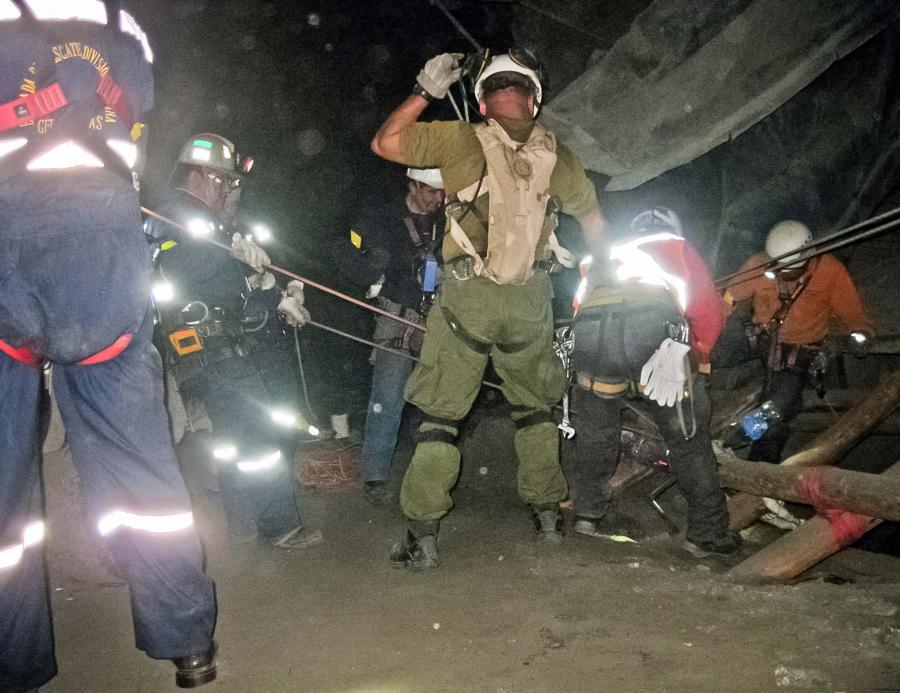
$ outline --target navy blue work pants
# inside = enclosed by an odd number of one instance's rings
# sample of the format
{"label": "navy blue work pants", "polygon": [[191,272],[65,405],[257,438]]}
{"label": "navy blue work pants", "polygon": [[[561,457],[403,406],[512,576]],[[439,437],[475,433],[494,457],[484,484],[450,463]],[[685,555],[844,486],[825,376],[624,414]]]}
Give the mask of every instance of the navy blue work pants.
{"label": "navy blue work pants", "polygon": [[[95,365],[54,365],[53,385],[79,478],[87,515],[94,524],[118,510],[142,518],[173,517],[190,511],[190,502],[173,453],[162,397],[161,365],[158,354],[142,330],[118,358]],[[129,527],[127,521],[104,537],[116,566],[130,587],[136,646],[153,658],[166,659],[204,651],[211,643],[216,615],[213,582],[204,574],[201,546],[193,526],[163,533]],[[41,368],[0,356],[0,550],[21,548],[27,529],[43,519],[38,425]],[[56,673],[44,556],[39,543],[22,548],[20,561],[0,570],[0,691],[28,690],[44,683]]]}
{"label": "navy blue work pants", "polygon": [[[15,176],[0,187],[0,338],[14,347],[28,347],[53,363],[53,386],[80,481],[87,517],[101,532],[118,571],[130,588],[136,645],[151,657],[165,659],[203,652],[210,646],[216,617],[214,586],[204,572],[201,546],[190,515],[190,501],[176,462],[164,407],[160,357],[149,339],[151,324],[146,318],[149,297],[150,251],[142,231],[137,195],[132,187],[102,169],[47,172]],[[54,676],[55,666],[48,589],[40,531],[44,515],[40,471],[39,403],[42,384],[42,370],[0,353],[0,691],[12,692],[36,688]],[[92,365],[75,365],[105,348],[125,332],[134,333],[131,343],[116,358]]]}
{"label": "navy blue work pants", "polygon": [[[215,459],[223,504],[232,534],[243,537],[256,532],[263,540],[278,538],[300,524],[291,475],[297,428],[280,426],[271,418],[274,409],[298,414],[298,387],[295,355],[286,341],[271,342],[262,336],[243,356],[233,356],[209,363],[181,385],[183,395],[203,402],[214,431],[214,451],[231,447],[234,454]],[[256,466],[274,452],[281,452],[280,461],[268,466]]]}

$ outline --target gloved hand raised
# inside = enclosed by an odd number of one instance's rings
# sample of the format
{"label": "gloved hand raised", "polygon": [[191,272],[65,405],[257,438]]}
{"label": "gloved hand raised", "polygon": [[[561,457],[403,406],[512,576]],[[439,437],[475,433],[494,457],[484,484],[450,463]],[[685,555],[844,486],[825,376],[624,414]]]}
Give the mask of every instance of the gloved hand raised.
{"label": "gloved hand raised", "polygon": [[276,308],[284,317],[287,323],[292,326],[299,327],[304,325],[311,320],[311,316],[308,310],[304,306],[305,300],[303,290],[304,284],[297,280],[292,280],[287,286],[284,296]]}
{"label": "gloved hand raised", "polygon": [[465,56],[461,53],[444,53],[430,59],[418,74],[417,81],[421,88],[435,99],[443,99],[446,95],[449,88],[460,76],[461,68],[459,63]]}
{"label": "gloved hand raised", "polygon": [[258,272],[263,272],[263,264],[270,264],[270,258],[264,250],[252,240],[245,238],[239,233],[233,233],[231,250],[234,257],[238,260],[248,265]]}
{"label": "gloved hand raised", "polygon": [[643,367],[641,372],[640,383],[644,387],[643,394],[661,406],[672,406],[683,398],[686,375],[685,370],[685,356],[690,349],[689,345],[683,344],[667,338],[654,353]]}

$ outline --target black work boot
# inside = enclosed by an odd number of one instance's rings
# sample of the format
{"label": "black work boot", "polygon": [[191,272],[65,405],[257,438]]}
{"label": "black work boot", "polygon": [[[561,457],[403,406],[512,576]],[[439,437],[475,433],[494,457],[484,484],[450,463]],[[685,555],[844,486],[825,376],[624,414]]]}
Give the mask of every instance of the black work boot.
{"label": "black work boot", "polygon": [[563,535],[563,516],[558,506],[548,507],[540,507],[532,506],[532,512],[535,530],[535,541],[547,544],[561,544]]}
{"label": "black work boot", "polygon": [[363,489],[364,496],[369,503],[375,506],[382,506],[395,502],[396,496],[386,482],[380,481],[370,481],[364,482]]}
{"label": "black work boot", "polygon": [[437,522],[411,523],[403,540],[394,544],[389,555],[390,564],[396,568],[404,568],[415,571],[421,571],[438,568],[440,564],[437,548]]}
{"label": "black work boot", "polygon": [[730,532],[720,539],[715,541],[694,541],[686,539],[682,545],[684,550],[696,558],[703,559],[708,557],[731,558],[738,554],[742,545],[742,541],[740,535],[734,532]]}
{"label": "black work boot", "polygon": [[176,685],[180,688],[196,688],[216,679],[216,659],[217,645],[214,640],[208,650],[200,654],[176,658],[172,660],[176,667]]}

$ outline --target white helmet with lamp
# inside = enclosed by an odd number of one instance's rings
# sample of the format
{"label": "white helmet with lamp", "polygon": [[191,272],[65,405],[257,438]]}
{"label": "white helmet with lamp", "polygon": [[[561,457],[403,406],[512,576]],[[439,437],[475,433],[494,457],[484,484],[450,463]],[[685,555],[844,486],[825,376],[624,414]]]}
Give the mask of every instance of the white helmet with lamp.
{"label": "white helmet with lamp", "polygon": [[543,89],[541,81],[541,69],[535,57],[528,51],[510,49],[510,52],[493,56],[476,77],[474,88],[475,97],[479,101],[483,100],[485,81],[495,75],[502,73],[515,73],[524,76],[533,84],[535,103],[533,116],[537,116],[543,96]]}
{"label": "white helmet with lamp", "polygon": [[787,254],[787,256],[779,259],[778,264],[779,269],[797,269],[802,266],[804,261],[797,262],[800,256],[800,250],[812,243],[813,235],[809,228],[801,222],[793,220],[785,220],[773,226],[768,234],[765,245],[765,250],[771,259]]}

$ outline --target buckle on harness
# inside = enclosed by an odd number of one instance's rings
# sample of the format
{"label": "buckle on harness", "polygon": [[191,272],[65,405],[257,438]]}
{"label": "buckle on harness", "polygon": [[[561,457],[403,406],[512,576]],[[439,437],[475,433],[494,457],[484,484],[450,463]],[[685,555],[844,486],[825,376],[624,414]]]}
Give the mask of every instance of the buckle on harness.
{"label": "buckle on harness", "polygon": [[204,346],[197,328],[188,328],[174,331],[169,334],[169,340],[175,351],[180,356],[185,356],[203,350]]}
{"label": "buckle on harness", "polygon": [[49,86],[39,90],[34,93],[5,103],[0,105],[0,133],[31,124],[32,122],[55,112],[68,105],[68,101],[59,83],[54,83]]}

